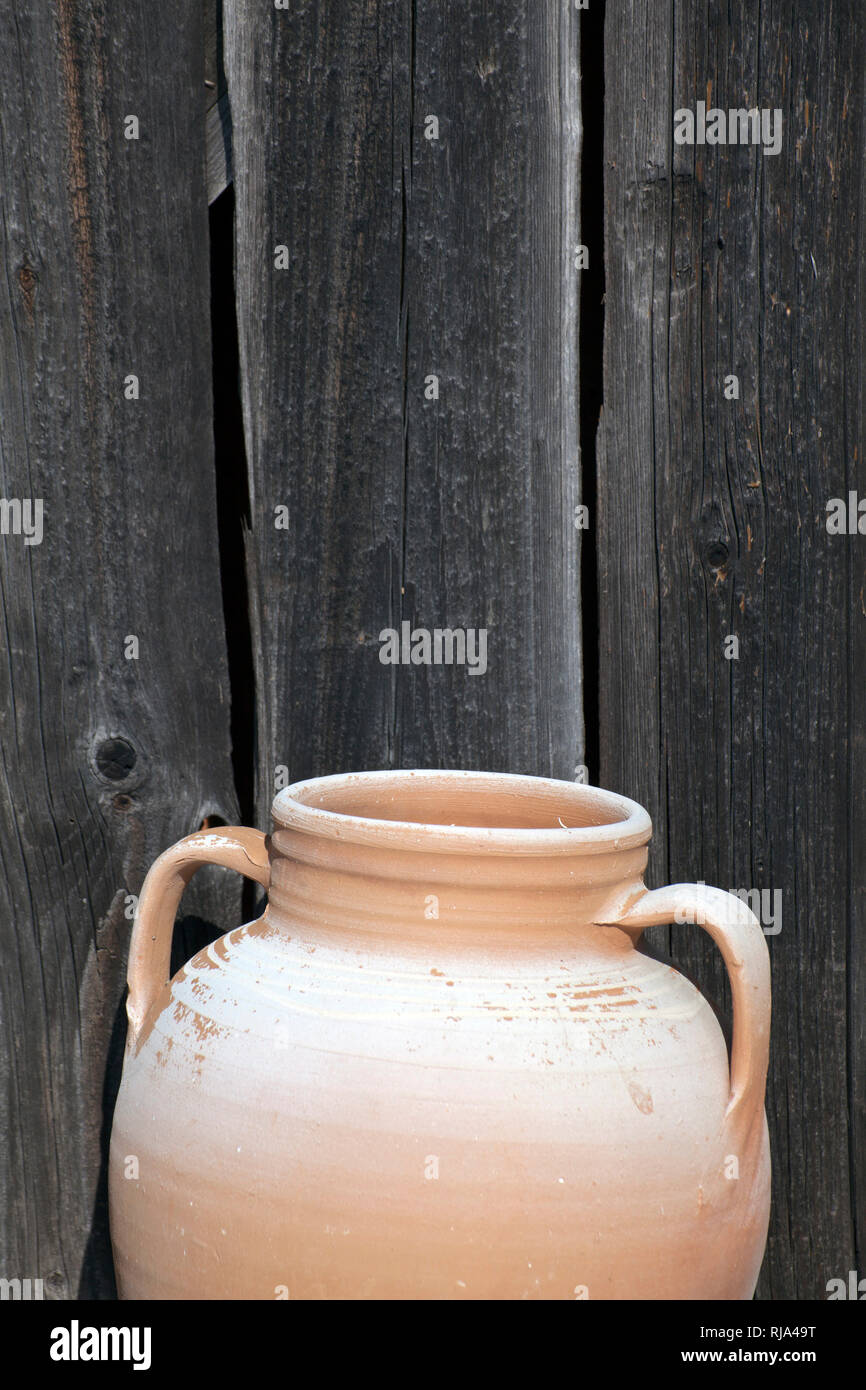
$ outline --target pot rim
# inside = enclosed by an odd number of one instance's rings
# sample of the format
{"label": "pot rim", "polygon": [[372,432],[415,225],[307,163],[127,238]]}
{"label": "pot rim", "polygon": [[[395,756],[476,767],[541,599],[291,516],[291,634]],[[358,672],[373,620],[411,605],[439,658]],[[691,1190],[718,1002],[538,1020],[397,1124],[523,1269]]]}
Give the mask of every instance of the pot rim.
{"label": "pot rim", "polygon": [[[513,855],[590,855],[622,851],[645,845],[651,839],[652,823],[648,812],[636,802],[620,794],[586,784],[519,774],[439,769],[394,769],[339,774],[299,781],[275,793],[271,811],[277,827],[340,840],[397,849],[465,853],[475,851]],[[491,827],[368,817],[332,808],[340,792],[368,784],[371,790],[398,791],[414,781],[442,784],[444,790],[458,786],[527,795],[555,802],[560,825],[553,828]],[[560,823],[573,806],[575,812],[608,817],[600,823],[572,826]]]}

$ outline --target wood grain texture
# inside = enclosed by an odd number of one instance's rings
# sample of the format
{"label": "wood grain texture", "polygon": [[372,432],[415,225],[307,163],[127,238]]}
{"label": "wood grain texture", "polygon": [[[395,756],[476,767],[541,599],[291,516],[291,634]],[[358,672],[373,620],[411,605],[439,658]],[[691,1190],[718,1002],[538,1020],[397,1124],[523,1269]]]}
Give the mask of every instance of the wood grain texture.
{"label": "wood grain texture", "polygon": [[[602,781],[643,801],[656,821],[651,883],[702,879],[726,887],[782,892],[782,932],[768,937],[774,973],[775,1011],[768,1109],[774,1158],[774,1208],[760,1297],[825,1299],[827,1281],[862,1266],[866,1183],[864,1128],[863,713],[866,539],[827,535],[825,502],[866,484],[863,468],[863,214],[864,14],[855,0],[795,8],[779,0],[756,6],[620,2],[607,4],[605,401],[599,441]],[[751,147],[674,145],[673,112],[702,100],[713,106],[782,108],[785,134],[777,157]],[[674,931],[673,954],[718,998],[730,999],[720,960],[694,927]],[[740,400],[724,399],[724,377],[739,375]],[[739,637],[739,660],[723,655],[727,635]]]}
{"label": "wood grain texture", "polygon": [[[489,668],[482,678],[458,668],[396,668],[393,758],[401,765],[466,766],[573,778],[583,756],[580,644],[579,535],[574,521],[579,492],[578,384],[579,106],[579,17],[562,4],[510,2],[458,11],[419,5],[414,35],[413,119],[405,174],[406,244],[402,317],[405,357],[403,555],[391,607],[395,618],[423,627],[487,628]],[[439,376],[439,400],[425,400],[423,385],[429,373]],[[426,140],[425,123],[432,113],[439,121],[439,140]]]}
{"label": "wood grain texture", "polygon": [[205,120],[207,187],[208,204],[212,203],[226,190],[233,178],[231,143],[232,136],[230,106],[227,93],[223,93],[218,99],[208,105]]}
{"label": "wood grain texture", "polygon": [[[44,500],[44,537],[38,546],[13,533],[0,536],[0,583],[3,621],[0,663],[0,944],[2,1196],[0,1203],[0,1276],[44,1279],[46,1297],[108,1296],[113,1289],[104,1197],[104,1164],[123,1028],[122,1001],[130,923],[124,911],[154,856],[209,815],[234,819],[228,728],[228,695],[215,523],[204,147],[203,42],[200,5],[106,6],[94,0],[60,0],[51,7],[9,2],[0,13],[3,82],[0,94],[0,297],[0,471],[3,497]],[[226,928],[237,922],[237,882],[214,877],[191,892],[187,910]],[[140,119],[139,140],[126,140],[123,122],[131,113]],[[127,375],[139,377],[140,399],[124,398]],[[139,639],[139,659],[124,659],[131,635]]]}
{"label": "wood grain texture", "polygon": [[207,187],[208,204],[213,203],[232,181],[231,134],[231,116],[223,60],[223,35],[222,0],[202,0],[204,44],[205,120]]}
{"label": "wood grain texture", "polygon": [[[237,229],[236,282],[252,518],[249,552],[259,699],[258,814],[267,817],[276,764],[294,777],[379,766],[470,766],[571,776],[582,759],[578,567],[577,330],[578,16],[551,2],[532,8],[523,0],[448,11],[388,0],[362,8],[335,0],[278,11],[243,0],[227,0],[225,47],[233,125]],[[411,627],[488,629],[488,673],[472,676],[466,666],[385,666],[379,661],[380,631]],[[274,507],[289,507],[289,530],[274,529]],[[276,246],[287,247],[289,269],[274,270]],[[439,378],[439,399],[424,397],[432,375]],[[430,115],[438,119],[438,139],[427,139]]]}

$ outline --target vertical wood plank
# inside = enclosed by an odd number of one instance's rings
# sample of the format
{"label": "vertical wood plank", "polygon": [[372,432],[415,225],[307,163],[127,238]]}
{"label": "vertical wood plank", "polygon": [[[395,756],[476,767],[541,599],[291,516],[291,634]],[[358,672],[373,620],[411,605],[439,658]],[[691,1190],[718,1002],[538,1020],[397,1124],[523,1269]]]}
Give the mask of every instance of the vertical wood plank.
{"label": "vertical wood plank", "polygon": [[[847,715],[845,746],[848,759],[847,784],[850,790],[850,804],[845,837],[849,892],[848,1056],[847,1077],[849,1107],[851,1196],[853,1211],[854,1265],[861,1277],[866,1265],[866,722],[862,695],[866,688],[866,537],[848,537],[845,566],[846,610],[851,616],[852,679],[846,683]],[[866,174],[861,153],[858,169],[859,199],[851,190],[853,263],[851,270],[852,295],[846,309],[844,435],[846,448],[845,479],[857,491],[861,504],[866,495],[866,305]],[[850,99],[855,143],[859,138],[859,150],[866,149],[866,84],[862,78],[866,59],[866,27],[862,24],[853,36],[855,62],[860,41],[860,77]]]}
{"label": "vertical wood plank", "polygon": [[[393,601],[394,626],[407,619],[413,626],[487,629],[487,675],[472,675],[466,667],[394,667],[397,717],[394,758],[405,765],[475,766],[572,778],[583,757],[580,645],[579,538],[574,511],[579,502],[578,381],[579,17],[571,6],[511,0],[487,7],[418,6],[414,39],[413,122],[405,174],[408,230],[403,322],[406,360],[405,409],[404,551]],[[425,384],[435,374],[439,399],[426,399]],[[438,139],[426,139],[429,115],[438,119]]]}
{"label": "vertical wood plank", "polygon": [[[862,169],[864,18],[852,0],[807,12],[775,0],[758,8],[634,3],[607,5],[605,406],[599,440],[602,780],[644,800],[657,822],[651,881],[702,878],[723,887],[781,892],[781,932],[770,937],[776,1009],[768,1105],[774,1160],[774,1206],[761,1295],[776,1298],[824,1298],[828,1279],[846,1275],[863,1253],[852,1198],[866,1190],[861,1104],[863,1041],[862,844],[853,826],[862,807],[862,716],[864,544],[862,538],[827,535],[825,502],[865,483],[862,468]],[[778,155],[736,145],[681,146],[672,141],[675,110],[710,106],[782,109],[785,135]],[[674,931],[673,952],[717,997],[728,996],[721,963],[693,927]],[[725,399],[725,377],[739,377],[739,399]],[[738,660],[724,657],[727,637],[739,638]]]}
{"label": "vertical wood plank", "polygon": [[240,362],[250,489],[249,582],[256,676],[258,746],[257,805],[261,823],[268,823],[277,765],[293,778],[334,770],[387,765],[392,712],[389,683],[370,643],[387,609],[391,567],[400,550],[402,451],[402,356],[399,336],[402,217],[400,127],[408,92],[407,4],[296,4],[288,12],[235,0],[225,6],[225,56],[232,114],[236,209],[236,287]]}
{"label": "vertical wood plank", "polygon": [[[237,295],[252,518],[249,552],[259,679],[259,814],[267,817],[276,764],[295,777],[363,767],[453,765],[572,775],[583,759],[579,654],[577,376],[577,31],[580,17],[561,5],[528,6],[524,0],[447,12],[402,0],[381,0],[362,9],[339,0],[293,4],[288,11],[227,0],[225,48],[232,116],[237,219]],[[473,675],[467,666],[382,665],[380,632],[410,628],[488,630],[487,672]],[[279,505],[289,508],[287,530],[274,526]]]}
{"label": "vertical wood plank", "polygon": [[[0,583],[3,623],[0,663],[0,913],[2,1025],[0,1275],[44,1280],[46,1298],[110,1296],[113,1286],[105,1207],[104,1164],[123,1028],[122,1005],[131,903],[154,856],[209,815],[234,818],[228,726],[228,696],[214,501],[201,4],[106,7],[97,0],[60,0],[53,7],[8,3],[0,15],[4,79],[0,93],[0,298],[0,471],[4,499],[41,499],[45,531],[38,545],[11,531],[0,538]],[[188,909],[232,926],[238,897],[235,883],[215,878],[191,894]],[[138,139],[126,139],[130,115],[138,118]]]}

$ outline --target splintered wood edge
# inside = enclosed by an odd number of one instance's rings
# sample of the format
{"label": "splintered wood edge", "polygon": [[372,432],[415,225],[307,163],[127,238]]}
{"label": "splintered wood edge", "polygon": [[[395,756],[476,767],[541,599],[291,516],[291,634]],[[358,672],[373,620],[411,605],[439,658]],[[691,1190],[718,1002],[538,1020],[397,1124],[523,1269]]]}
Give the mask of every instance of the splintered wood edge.
{"label": "splintered wood edge", "polygon": [[206,178],[208,203],[212,204],[224,191],[232,181],[232,134],[230,105],[227,91],[223,91],[208,108],[206,114]]}
{"label": "splintered wood edge", "polygon": [[229,103],[221,61],[221,0],[203,0],[204,58],[204,71],[207,88],[206,128],[206,180],[208,204],[212,204],[232,181],[231,134],[231,119]]}

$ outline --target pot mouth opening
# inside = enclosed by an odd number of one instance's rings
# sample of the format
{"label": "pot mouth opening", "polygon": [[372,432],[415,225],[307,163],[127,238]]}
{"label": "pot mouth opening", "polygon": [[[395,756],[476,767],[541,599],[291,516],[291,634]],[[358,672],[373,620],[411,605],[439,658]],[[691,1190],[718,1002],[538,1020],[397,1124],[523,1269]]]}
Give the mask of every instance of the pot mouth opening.
{"label": "pot mouth opening", "polygon": [[584,784],[513,774],[424,769],[341,774],[298,782],[277,793],[272,806],[276,826],[355,842],[387,844],[396,848],[466,852],[478,849],[504,853],[571,854],[609,852],[646,844],[651,836],[651,818],[641,806],[624,796]]}

